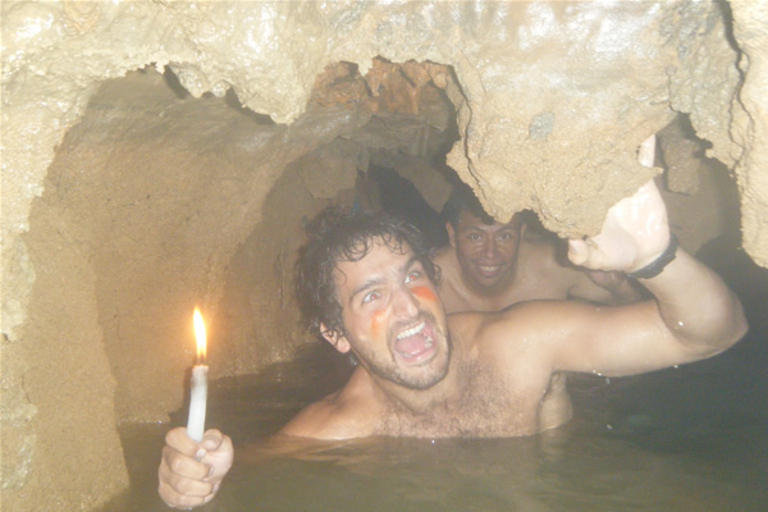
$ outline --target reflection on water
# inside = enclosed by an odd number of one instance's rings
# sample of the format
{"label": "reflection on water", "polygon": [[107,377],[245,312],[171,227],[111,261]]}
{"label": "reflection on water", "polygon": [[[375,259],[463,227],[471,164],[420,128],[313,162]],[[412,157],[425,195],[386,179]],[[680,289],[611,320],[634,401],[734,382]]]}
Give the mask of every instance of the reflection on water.
{"label": "reflection on water", "polygon": [[[310,443],[291,447],[292,455],[265,455],[264,448],[249,443],[275,432],[306,403],[326,394],[344,383],[349,370],[327,351],[314,352],[289,365],[277,365],[251,378],[214,382],[209,400],[209,424],[228,433],[236,443],[236,462],[216,499],[199,511],[204,512],[266,511],[285,512],[371,511],[588,512],[658,511],[663,512],[764,512],[768,506],[768,286],[753,286],[754,296],[743,297],[752,329],[747,338],[731,350],[711,360],[638,377],[609,380],[591,376],[572,376],[569,381],[577,416],[566,427],[543,435],[520,439],[464,440],[373,439],[333,444]],[[104,512],[169,511],[156,495],[156,472],[166,425],[128,425],[121,430],[125,456],[131,478],[131,490],[105,507]],[[183,410],[174,417],[174,426],[185,423]]]}
{"label": "reflection on water", "polygon": [[[281,365],[252,378],[218,382],[210,399],[210,423],[231,434],[237,446],[237,460],[217,499],[199,511],[356,511],[531,511],[768,511],[768,428],[765,379],[742,358],[756,349],[749,341],[730,354],[696,365],[645,376],[609,381],[594,377],[573,377],[570,383],[577,411],[576,419],[563,429],[545,435],[516,439],[479,440],[461,439],[448,440],[374,439],[333,444],[311,443],[290,447],[291,456],[269,455],[249,441],[275,431],[307,401],[317,398],[344,380],[343,372],[327,370],[331,365],[325,357],[307,357],[291,365]],[[104,509],[112,511],[168,511],[156,495],[156,468],[166,426],[127,426],[122,433],[133,489]],[[183,413],[175,422],[183,424]]]}

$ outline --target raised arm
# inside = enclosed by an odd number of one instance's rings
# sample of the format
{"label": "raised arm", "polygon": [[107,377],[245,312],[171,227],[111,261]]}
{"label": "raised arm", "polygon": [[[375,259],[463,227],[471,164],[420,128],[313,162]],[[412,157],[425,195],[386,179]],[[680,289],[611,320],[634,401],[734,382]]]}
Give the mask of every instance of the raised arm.
{"label": "raised arm", "polygon": [[679,248],[669,231],[665,205],[655,185],[652,181],[640,188],[634,196],[622,200],[609,210],[601,233],[592,239],[569,241],[569,257],[573,263],[594,270],[621,271],[637,279],[653,296],[653,300],[635,305],[618,308],[573,308],[566,305],[561,313],[568,320],[565,327],[574,343],[564,343],[556,348],[555,366],[562,370],[587,371],[618,375],[641,372],[709,357],[728,348],[745,334],[747,325],[739,300],[714,272]]}
{"label": "raised arm", "polygon": [[616,271],[607,271],[582,269],[581,271],[574,271],[575,276],[568,292],[568,298],[583,300],[599,304],[616,305],[629,304],[647,298],[636,284],[622,272]]}
{"label": "raised arm", "polygon": [[[673,262],[649,286],[658,295],[654,299],[620,307],[603,307],[573,302],[550,303],[536,310],[538,314],[539,335],[543,338],[551,371],[572,371],[617,376],[637,374],[712,357],[736,343],[746,333],[746,324],[739,301],[727,290],[723,291],[719,285],[709,287],[699,282],[712,279],[707,268],[698,273],[695,268],[701,265],[681,250]],[[686,278],[686,273],[698,282],[691,290],[684,290],[692,281]],[[709,283],[718,281],[716,275]]]}

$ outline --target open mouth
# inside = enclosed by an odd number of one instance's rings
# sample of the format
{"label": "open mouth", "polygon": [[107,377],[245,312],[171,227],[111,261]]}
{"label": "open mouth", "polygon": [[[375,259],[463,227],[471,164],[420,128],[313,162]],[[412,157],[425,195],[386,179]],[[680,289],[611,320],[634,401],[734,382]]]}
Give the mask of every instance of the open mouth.
{"label": "open mouth", "polygon": [[396,353],[403,358],[410,361],[421,361],[427,358],[433,354],[435,350],[435,336],[431,327],[427,325],[426,321],[422,321],[414,326],[401,331],[395,338],[394,348]]}

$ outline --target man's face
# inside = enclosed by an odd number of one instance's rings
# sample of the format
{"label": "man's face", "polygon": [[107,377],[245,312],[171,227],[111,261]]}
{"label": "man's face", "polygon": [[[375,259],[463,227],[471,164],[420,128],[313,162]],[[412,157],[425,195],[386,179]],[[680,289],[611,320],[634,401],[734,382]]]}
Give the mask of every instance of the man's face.
{"label": "man's face", "polygon": [[449,223],[447,227],[451,244],[456,250],[457,258],[464,274],[473,283],[483,289],[493,289],[501,286],[513,276],[521,238],[523,232],[522,223],[515,217],[507,224],[495,223],[490,225],[484,224],[482,220],[464,208],[460,215],[457,230]]}
{"label": "man's face", "polygon": [[341,261],[334,275],[338,299],[343,309],[342,315],[344,334],[327,339],[344,353],[351,348],[365,368],[373,375],[410,389],[427,389],[441,381],[448,372],[451,348],[447,332],[445,315],[433,284],[409,247],[404,245],[402,253],[394,252],[380,241],[373,242],[371,251],[358,262]]}

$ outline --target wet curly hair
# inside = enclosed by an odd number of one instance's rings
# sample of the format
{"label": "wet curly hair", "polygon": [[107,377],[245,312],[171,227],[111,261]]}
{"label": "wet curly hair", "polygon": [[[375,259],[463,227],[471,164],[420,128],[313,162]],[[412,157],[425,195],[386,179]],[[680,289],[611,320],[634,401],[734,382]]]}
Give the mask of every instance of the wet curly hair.
{"label": "wet curly hair", "polygon": [[[339,301],[334,278],[334,272],[341,261],[358,262],[370,252],[373,242],[381,239],[391,251],[400,252],[405,250],[404,246],[410,247],[416,257],[423,267],[427,276],[437,286],[440,276],[439,268],[433,263],[420,231],[402,219],[385,213],[345,212],[335,207],[329,207],[308,223],[305,229],[309,240],[300,248],[295,268],[295,292],[302,314],[305,327],[314,335],[345,333],[342,318],[342,306]],[[321,324],[325,325],[325,331],[321,331]]]}

